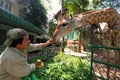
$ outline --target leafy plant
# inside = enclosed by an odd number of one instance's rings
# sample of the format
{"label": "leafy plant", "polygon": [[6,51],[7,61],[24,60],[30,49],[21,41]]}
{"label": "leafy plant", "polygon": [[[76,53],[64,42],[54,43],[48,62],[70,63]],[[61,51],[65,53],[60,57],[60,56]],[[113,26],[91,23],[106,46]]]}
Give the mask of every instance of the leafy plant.
{"label": "leafy plant", "polygon": [[[84,59],[81,59],[81,58],[69,55],[67,55],[61,52],[59,52],[56,56],[49,58],[43,63],[45,63],[45,67],[42,69],[37,69],[34,71],[35,75],[40,79],[38,80],[88,80],[89,78],[89,72],[90,74],[89,69],[90,66],[88,61]],[[40,59],[41,58],[36,58],[36,59]],[[35,62],[35,58],[34,60]]]}

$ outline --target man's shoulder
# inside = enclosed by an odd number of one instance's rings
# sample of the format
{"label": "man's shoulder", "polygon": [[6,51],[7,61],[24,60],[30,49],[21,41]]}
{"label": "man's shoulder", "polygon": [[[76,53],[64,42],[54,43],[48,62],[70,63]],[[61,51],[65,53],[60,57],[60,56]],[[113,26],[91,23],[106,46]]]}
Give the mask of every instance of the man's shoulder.
{"label": "man's shoulder", "polygon": [[6,58],[10,59],[14,59],[17,58],[18,54],[13,48],[6,48],[6,49],[3,53],[5,57],[6,55]]}

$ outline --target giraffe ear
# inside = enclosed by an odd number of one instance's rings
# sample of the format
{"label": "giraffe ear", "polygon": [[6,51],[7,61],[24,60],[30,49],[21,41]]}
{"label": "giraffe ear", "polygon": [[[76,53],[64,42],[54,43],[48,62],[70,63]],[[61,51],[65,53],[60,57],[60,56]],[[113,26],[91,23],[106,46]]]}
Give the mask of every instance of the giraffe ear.
{"label": "giraffe ear", "polygon": [[69,19],[73,19],[73,15],[71,14],[70,13]]}

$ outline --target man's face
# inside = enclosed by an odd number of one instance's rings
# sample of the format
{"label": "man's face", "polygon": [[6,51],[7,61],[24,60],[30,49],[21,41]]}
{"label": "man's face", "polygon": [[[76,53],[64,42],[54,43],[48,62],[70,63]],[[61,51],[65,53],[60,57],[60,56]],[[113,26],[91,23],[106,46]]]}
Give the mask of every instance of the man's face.
{"label": "man's face", "polygon": [[23,40],[21,44],[19,45],[21,45],[21,49],[26,49],[29,45],[30,44],[29,35],[27,33],[24,37],[23,35]]}

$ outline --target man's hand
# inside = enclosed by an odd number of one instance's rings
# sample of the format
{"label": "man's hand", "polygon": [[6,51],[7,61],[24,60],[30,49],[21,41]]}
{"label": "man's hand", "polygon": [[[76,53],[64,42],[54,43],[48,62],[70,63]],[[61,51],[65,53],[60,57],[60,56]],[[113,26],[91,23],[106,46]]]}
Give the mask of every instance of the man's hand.
{"label": "man's hand", "polygon": [[44,63],[40,60],[36,60],[38,61],[35,63],[37,68],[41,68],[40,69],[44,67]]}

